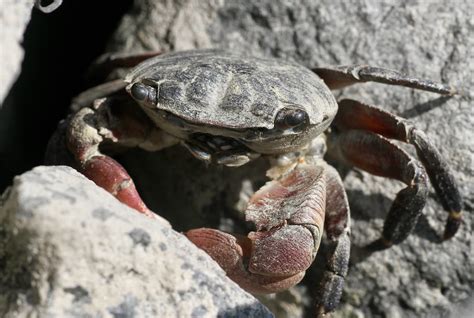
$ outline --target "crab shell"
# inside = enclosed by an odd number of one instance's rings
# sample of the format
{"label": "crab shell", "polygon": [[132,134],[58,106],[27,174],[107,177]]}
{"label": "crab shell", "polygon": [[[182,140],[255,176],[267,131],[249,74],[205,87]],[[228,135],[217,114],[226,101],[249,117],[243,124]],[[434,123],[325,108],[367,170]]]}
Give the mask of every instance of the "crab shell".
{"label": "crab shell", "polygon": [[[303,142],[295,142],[300,146],[321,133],[327,128],[337,112],[337,103],[329,89],[319,77],[310,70],[298,64],[278,59],[270,59],[251,57],[244,57],[220,50],[200,50],[165,54],[144,61],[129,72],[125,79],[129,86],[139,82],[154,86],[156,90],[155,110],[144,107],[149,116],[163,129],[181,138],[186,138],[153,111],[159,110],[173,115],[186,122],[187,126],[206,127],[204,133],[227,136],[239,139],[249,147],[261,153],[284,152],[290,150],[290,136],[303,135]],[[275,119],[279,111],[286,108],[305,110],[309,122],[305,131],[275,131]],[[272,133],[246,134],[241,133],[256,130]]]}

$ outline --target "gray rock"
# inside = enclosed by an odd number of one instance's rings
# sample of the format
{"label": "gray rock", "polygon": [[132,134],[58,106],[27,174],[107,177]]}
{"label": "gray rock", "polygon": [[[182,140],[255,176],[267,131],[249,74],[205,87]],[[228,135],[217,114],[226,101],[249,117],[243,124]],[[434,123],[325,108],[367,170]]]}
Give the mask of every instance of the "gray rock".
{"label": "gray rock", "polygon": [[19,74],[24,53],[21,45],[24,31],[30,19],[32,9],[34,0],[2,0],[0,8],[0,38],[2,42],[0,52],[0,108],[7,93]]}
{"label": "gray rock", "polygon": [[[462,94],[449,98],[403,88],[372,84],[359,85],[336,93],[338,97],[350,97],[374,104],[413,120],[434,142],[451,166],[465,201],[465,218],[460,232],[450,241],[439,244],[436,238],[442,231],[446,216],[432,191],[424,213],[413,235],[400,245],[365,258],[357,253],[358,249],[379,236],[386,213],[401,183],[350,170],[344,179],[352,209],[354,255],[338,316],[437,317],[447,316],[471,295],[474,284],[472,238],[474,195],[474,113],[472,106],[474,61],[472,48],[474,44],[473,3],[466,0],[450,1],[433,0],[413,2],[400,5],[394,2],[366,1],[225,1],[163,1],[136,0],[134,9],[123,20],[107,49],[112,52],[127,52],[157,50],[163,51],[215,47],[262,56],[274,56],[296,61],[308,67],[325,65],[361,63],[392,68],[417,76],[451,84],[459,88]],[[239,229],[240,225],[229,216],[241,210],[246,196],[263,182],[263,177],[253,182],[245,176],[263,175],[264,163],[258,162],[237,170],[206,168],[192,161],[184,151],[175,148],[158,155],[135,152],[122,158],[138,181],[150,205],[167,216],[175,227],[187,228],[206,224],[228,229]],[[310,277],[307,282],[310,290],[315,285]],[[295,312],[286,311],[287,316],[296,316]]]}
{"label": "gray rock", "polygon": [[111,196],[71,168],[56,165],[56,167],[39,167],[16,178],[12,187],[3,196],[0,207],[0,316],[5,317],[230,317],[272,317],[271,313],[253,297],[243,291],[225,276],[224,272],[203,252],[198,249],[183,236],[162,223],[153,221],[139,214],[117,201]]}

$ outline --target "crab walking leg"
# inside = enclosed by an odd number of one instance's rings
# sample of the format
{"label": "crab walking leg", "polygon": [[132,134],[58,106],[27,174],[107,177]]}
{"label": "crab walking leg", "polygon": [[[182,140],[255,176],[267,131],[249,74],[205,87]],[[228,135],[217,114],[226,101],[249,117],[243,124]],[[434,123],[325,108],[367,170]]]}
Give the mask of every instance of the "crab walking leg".
{"label": "crab walking leg", "polygon": [[433,92],[445,95],[452,95],[456,94],[456,90],[448,85],[433,82],[433,81],[416,78],[405,75],[393,70],[365,65],[353,65],[349,66],[341,66],[332,68],[328,67],[322,68],[316,68],[312,69],[317,75],[323,79],[327,86],[331,89],[339,89],[353,84],[367,82],[374,82],[408,87]]}
{"label": "crab walking leg", "polygon": [[162,53],[158,51],[151,51],[147,52],[132,54],[125,54],[121,53],[113,54],[107,53],[101,56],[95,61],[93,63],[88,70],[87,74],[87,78],[91,81],[99,83],[104,81],[112,72],[120,68],[131,68],[136,66],[142,62],[152,57],[157,56]]}
{"label": "crab walking leg", "polygon": [[353,129],[360,129],[370,131],[384,136],[388,138],[395,139],[414,145],[420,160],[424,166],[432,184],[441,202],[443,207],[449,214],[443,237],[444,239],[448,239],[454,236],[460,225],[462,216],[461,212],[462,208],[462,199],[454,178],[450,171],[447,163],[433,144],[426,135],[407,120],[392,114],[374,106],[367,105],[353,100],[346,100],[339,101],[339,111],[333,123],[337,127],[344,130]]}
{"label": "crab walking leg", "polygon": [[382,136],[360,130],[349,130],[333,136],[333,144],[329,151],[330,155],[348,164],[362,169],[372,174],[400,180],[408,186],[398,192],[385,221],[381,239],[371,246],[375,249],[383,249],[402,242],[412,231],[425,205],[427,194],[427,179],[423,167],[413,158],[400,148]]}
{"label": "crab walking leg", "polygon": [[76,96],[72,101],[71,108],[72,111],[77,111],[84,107],[86,107],[93,104],[94,100],[116,93],[126,87],[127,83],[120,79],[112,81],[110,81],[90,88]]}
{"label": "crab walking leg", "polygon": [[228,276],[246,290],[255,293],[270,293],[284,290],[298,283],[303,277],[307,268],[312,264],[319,247],[324,221],[326,191],[324,170],[320,167],[300,163],[295,169],[278,179],[269,182],[258,191],[254,195],[250,200],[246,213],[246,219],[255,223],[257,231],[249,233],[247,237],[226,233],[212,229],[203,228],[188,231],[186,235],[192,242],[205,251],[225,270]]}
{"label": "crab walking leg", "polygon": [[83,174],[116,197],[121,202],[152,218],[158,218],[153,212],[149,210],[139,195],[131,178],[125,169],[116,161],[101,151],[100,147],[104,144],[117,144],[129,147],[139,146],[145,148],[148,143],[158,145],[161,137],[163,148],[167,145],[166,140],[159,130],[155,129],[151,122],[140,112],[135,111],[136,106],[126,102],[121,96],[115,96],[102,99],[96,101],[93,107],[82,109],[70,118],[70,123],[66,132],[66,145],[75,158]]}
{"label": "crab walking leg", "polygon": [[333,167],[326,165],[326,216],[325,227],[328,243],[328,251],[326,262],[326,268],[321,285],[316,296],[316,312],[319,317],[331,312],[336,308],[340,301],[345,277],[348,271],[350,252],[350,210],[345,190],[341,179],[338,173]]}

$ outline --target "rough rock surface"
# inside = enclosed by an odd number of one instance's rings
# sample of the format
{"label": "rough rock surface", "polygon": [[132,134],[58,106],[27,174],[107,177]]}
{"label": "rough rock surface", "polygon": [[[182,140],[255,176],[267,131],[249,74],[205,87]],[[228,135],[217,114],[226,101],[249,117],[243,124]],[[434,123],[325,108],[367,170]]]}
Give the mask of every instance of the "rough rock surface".
{"label": "rough rock surface", "polygon": [[23,37],[23,33],[30,19],[32,9],[34,0],[2,0],[0,8],[0,38],[2,42],[0,50],[0,107],[11,86],[16,79],[20,71],[21,64],[23,57],[23,51],[21,44]]}
{"label": "rough rock surface", "polygon": [[0,316],[7,317],[273,317],[271,313],[254,298],[243,291],[225,276],[224,272],[203,252],[198,249],[184,237],[161,223],[152,221],[118,202],[109,194],[69,167],[58,166],[54,167],[39,167],[16,178],[12,187],[0,201]]}
{"label": "rough rock surface", "polygon": [[[442,231],[446,216],[432,191],[423,216],[420,220],[414,234],[401,244],[386,251],[362,257],[358,249],[379,236],[386,213],[401,184],[356,171],[348,171],[344,179],[352,207],[354,255],[338,316],[355,315],[397,317],[444,317],[467,301],[474,285],[472,236],[474,200],[474,151],[473,70],[474,23],[472,17],[474,2],[465,0],[452,1],[430,0],[401,4],[393,1],[349,1],[343,0],[307,1],[236,1],[226,0],[188,1],[163,1],[136,0],[134,9],[123,20],[109,46],[110,52],[126,52],[156,50],[163,51],[213,47],[225,48],[238,52],[286,58],[308,66],[361,63],[394,68],[413,75],[453,84],[463,93],[452,98],[441,97],[434,94],[378,84],[364,84],[336,93],[338,97],[347,96],[374,104],[413,120],[434,142],[451,166],[465,201],[465,218],[459,234],[449,242],[439,243],[437,237]],[[264,180],[250,181],[244,176],[257,175],[265,163],[259,162],[235,170],[206,167],[192,160],[183,150],[175,148],[158,155],[135,152],[122,158],[137,179],[150,205],[169,217],[175,227],[185,229],[205,224],[229,228],[239,228],[239,223],[229,216],[242,209],[245,198]],[[310,295],[317,276],[317,269],[306,281]],[[281,310],[281,316],[303,315],[302,311]],[[281,296],[288,304],[299,298]]]}

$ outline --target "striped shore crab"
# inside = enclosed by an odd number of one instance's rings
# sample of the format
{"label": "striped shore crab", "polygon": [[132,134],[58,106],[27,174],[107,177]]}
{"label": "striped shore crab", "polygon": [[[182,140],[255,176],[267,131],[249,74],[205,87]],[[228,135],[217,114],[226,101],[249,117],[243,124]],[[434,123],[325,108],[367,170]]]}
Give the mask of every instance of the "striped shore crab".
{"label": "striped shore crab", "polygon": [[[428,176],[448,214],[448,219],[443,237],[448,240],[456,233],[461,221],[461,198],[447,164],[423,132],[410,122],[376,107],[353,100],[337,101],[330,90],[368,81],[404,86],[448,95],[456,93],[449,86],[406,76],[391,70],[366,66],[359,66],[309,69],[298,64],[277,59],[242,56],[219,50],[195,50],[154,56],[147,55],[118,58],[111,62],[124,65],[137,64],[124,78],[97,86],[80,95],[76,102],[79,110],[61,124],[50,144],[49,157],[54,157],[57,143],[64,143],[79,170],[122,202],[155,219],[162,220],[144,204],[126,170],[106,153],[112,147],[138,147],[150,151],[156,151],[180,143],[197,159],[213,164],[237,167],[262,156],[270,160],[269,181],[250,198],[246,211],[246,220],[254,223],[256,230],[245,236],[207,228],[189,230],[185,234],[192,242],[205,251],[225,270],[228,276],[246,290],[256,293],[270,293],[286,289],[298,283],[314,260],[324,231],[330,246],[323,279],[316,300],[316,315],[321,316],[334,310],[340,300],[344,279],[348,269],[350,250],[350,210],[341,179],[336,170],[323,160],[326,153],[335,159],[373,174],[402,181],[407,186],[397,194],[386,219],[381,237],[369,246],[376,251],[404,241],[413,229],[426,201]],[[416,148],[419,161],[397,146],[391,139],[411,144]]]}

